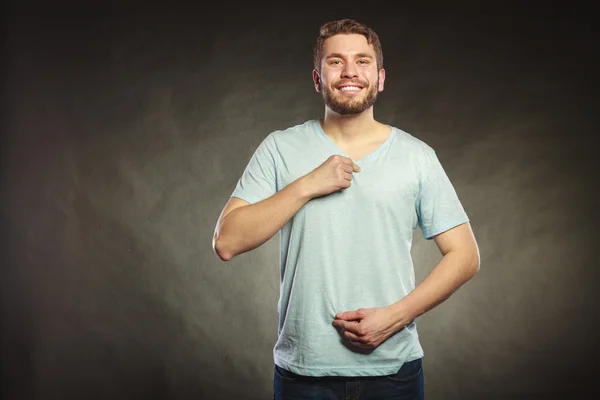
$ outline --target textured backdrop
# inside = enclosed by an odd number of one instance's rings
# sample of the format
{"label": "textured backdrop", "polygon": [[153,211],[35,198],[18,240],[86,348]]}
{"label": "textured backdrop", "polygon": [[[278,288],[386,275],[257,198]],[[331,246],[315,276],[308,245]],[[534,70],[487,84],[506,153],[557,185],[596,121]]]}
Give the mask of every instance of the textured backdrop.
{"label": "textured backdrop", "polygon": [[[311,83],[312,47],[321,23],[343,17],[354,17],[372,26],[381,36],[387,73],[386,86],[375,108],[375,118],[410,132],[435,148],[470,216],[482,256],[481,272],[447,301],[418,320],[425,355],[426,398],[433,400],[586,398],[597,387],[598,311],[595,294],[599,273],[597,246],[598,65],[593,58],[598,38],[588,9],[526,11],[513,7],[490,9],[425,5],[391,9],[375,2],[279,5],[212,4],[216,9],[111,2],[80,6],[62,1],[42,6],[29,2],[11,6],[5,20],[4,94],[2,192],[3,263],[2,268],[2,388],[5,399],[270,399],[272,394],[272,348],[277,337],[278,238],[225,264],[212,252],[211,239],[217,218],[256,146],[269,132],[322,116],[324,104]],[[413,251],[419,282],[441,257],[436,247],[417,231]]]}

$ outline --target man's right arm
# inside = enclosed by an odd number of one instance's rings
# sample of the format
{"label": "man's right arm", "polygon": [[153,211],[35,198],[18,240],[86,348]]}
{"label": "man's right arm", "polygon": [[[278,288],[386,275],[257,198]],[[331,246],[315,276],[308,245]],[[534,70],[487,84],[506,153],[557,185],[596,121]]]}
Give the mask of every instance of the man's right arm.
{"label": "man's right arm", "polygon": [[273,195],[253,205],[239,198],[232,197],[223,210],[218,220],[213,239],[213,249],[223,261],[227,261],[239,254],[255,249],[267,241],[286,224],[311,197],[306,180],[309,179],[305,176],[288,185]]}
{"label": "man's right arm", "polygon": [[329,194],[335,191],[351,187],[352,173],[359,172],[360,168],[349,159],[338,155],[330,157],[322,164],[310,173],[299,178],[271,196],[261,201],[251,204],[239,198],[232,197],[221,213],[214,234],[212,244],[214,250],[223,261],[228,261],[237,255],[254,249],[266,242],[288,222],[300,209],[304,204],[314,198]]}

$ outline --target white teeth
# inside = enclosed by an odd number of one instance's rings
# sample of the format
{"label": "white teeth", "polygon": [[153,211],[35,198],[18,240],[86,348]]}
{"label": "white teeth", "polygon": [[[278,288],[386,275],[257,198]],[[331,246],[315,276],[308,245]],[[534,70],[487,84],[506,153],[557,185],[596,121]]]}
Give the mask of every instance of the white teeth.
{"label": "white teeth", "polygon": [[345,86],[347,87],[343,87],[339,90],[346,91],[358,90],[362,89],[360,87],[352,86]]}

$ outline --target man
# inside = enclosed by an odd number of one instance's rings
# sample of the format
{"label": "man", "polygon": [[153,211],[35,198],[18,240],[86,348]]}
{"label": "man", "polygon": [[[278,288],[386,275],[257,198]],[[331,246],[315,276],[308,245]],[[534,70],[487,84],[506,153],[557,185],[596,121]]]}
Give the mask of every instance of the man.
{"label": "man", "polygon": [[[276,399],[420,399],[424,398],[423,350],[419,342],[415,319],[445,300],[479,271],[479,252],[466,214],[432,147],[399,129],[374,120],[373,106],[386,81],[381,45],[375,32],[357,21],[345,19],[323,24],[315,47],[313,80],[316,91],[322,93],[325,105],[324,118],[270,133],[257,148],[220,216],[212,245],[220,258],[225,261],[258,247],[280,231],[280,286],[278,340],[274,348],[274,390]],[[425,238],[434,240],[443,257],[426,279],[416,287],[410,251],[413,233],[418,225]]]}

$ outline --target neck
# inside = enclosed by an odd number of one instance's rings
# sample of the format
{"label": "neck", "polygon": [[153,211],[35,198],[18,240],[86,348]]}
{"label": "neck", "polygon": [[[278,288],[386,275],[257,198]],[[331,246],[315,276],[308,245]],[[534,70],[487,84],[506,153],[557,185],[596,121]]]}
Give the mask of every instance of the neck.
{"label": "neck", "polygon": [[335,113],[327,108],[322,123],[322,127],[325,133],[332,137],[337,141],[348,142],[358,141],[366,139],[375,133],[381,124],[374,119],[373,112],[372,107],[359,114],[346,116]]}

